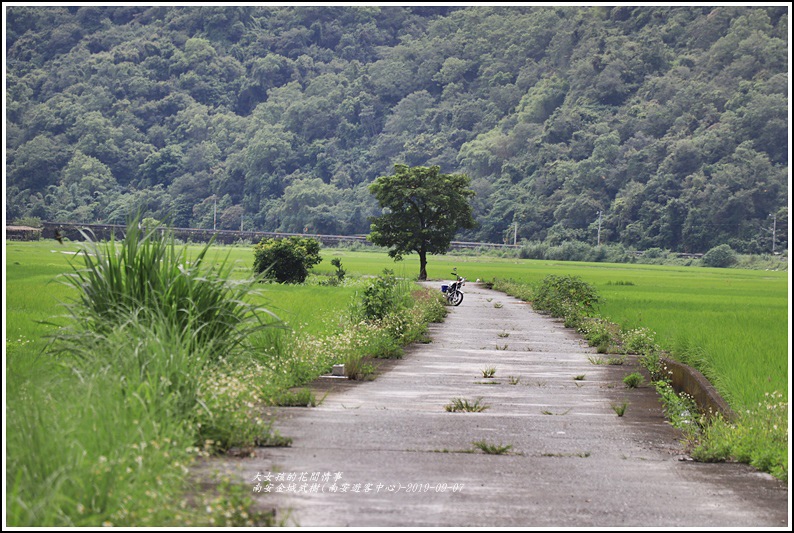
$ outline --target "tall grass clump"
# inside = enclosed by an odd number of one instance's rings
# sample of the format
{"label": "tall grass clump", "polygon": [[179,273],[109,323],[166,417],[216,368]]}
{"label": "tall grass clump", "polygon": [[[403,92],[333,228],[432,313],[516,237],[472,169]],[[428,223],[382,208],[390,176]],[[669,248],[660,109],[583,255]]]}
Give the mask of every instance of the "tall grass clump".
{"label": "tall grass clump", "polygon": [[226,260],[211,262],[206,259],[213,241],[208,243],[193,256],[189,256],[187,245],[178,249],[172,235],[163,227],[141,230],[135,220],[128,224],[125,238],[118,246],[114,238],[104,243],[95,242],[84,232],[85,242],[78,257],[84,261],[84,268],[74,267],[72,272],[64,277],[65,282],[78,290],[77,303],[67,307],[76,327],[71,331],[104,334],[121,325],[133,315],[144,323],[168,322],[181,335],[201,346],[209,345],[218,348],[211,351],[214,358],[240,344],[253,332],[273,324],[271,313],[246,302],[246,298],[255,288],[255,279],[230,283],[232,265]]}
{"label": "tall grass clump", "polygon": [[[225,446],[252,444],[269,428],[250,418],[234,423],[220,417],[209,386],[230,360],[241,357],[248,338],[277,324],[274,315],[246,301],[257,280],[231,283],[228,263],[206,264],[209,244],[191,258],[185,249],[178,251],[170,233],[161,228],[141,230],[133,219],[123,240],[98,243],[88,239],[79,254],[64,282],[78,293],[67,305],[67,324],[53,334],[51,344],[34,365],[16,360],[8,366],[18,371],[9,387],[10,406],[5,415],[10,436],[7,442],[8,522],[12,526],[203,525],[207,517],[183,504],[189,463],[206,448],[208,439]],[[253,400],[251,395],[242,395],[227,412],[238,413]],[[206,424],[222,418],[224,425]],[[224,391],[223,398],[235,398]]]}
{"label": "tall grass clump", "polygon": [[[280,324],[274,314],[250,302],[259,278],[231,281],[232,265],[227,260],[209,261],[207,257],[212,241],[190,256],[186,245],[178,249],[172,235],[163,228],[140,229],[134,220],[128,224],[125,238],[117,245],[115,238],[103,244],[87,239],[82,251],[83,268],[74,267],[64,281],[78,290],[78,301],[67,306],[72,323],[55,338],[54,349],[72,357],[71,365],[85,376],[105,367],[119,374],[119,387],[134,391],[145,385],[143,399],[159,411],[174,403],[173,408],[162,415],[197,421],[196,444],[203,445],[208,428],[199,422],[219,418],[215,412],[232,397],[229,387],[223,388],[225,401],[211,408],[209,389],[221,374],[228,373],[227,360],[242,352],[240,348],[262,333]],[[226,431],[213,432],[214,443],[223,443],[221,449],[237,444],[251,444],[254,436],[235,438],[247,421],[241,420],[239,424],[222,423]],[[104,350],[126,340],[129,349]],[[245,405],[251,401],[247,398],[234,403]]]}

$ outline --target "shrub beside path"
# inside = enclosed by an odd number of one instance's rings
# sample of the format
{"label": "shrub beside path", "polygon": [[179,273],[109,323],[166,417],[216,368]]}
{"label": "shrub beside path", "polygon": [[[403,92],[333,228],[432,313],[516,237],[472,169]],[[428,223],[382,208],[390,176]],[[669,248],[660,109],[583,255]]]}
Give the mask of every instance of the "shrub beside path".
{"label": "shrub beside path", "polygon": [[[743,464],[704,464],[688,460],[678,441],[680,434],[665,421],[655,390],[647,384],[634,389],[625,388],[622,377],[640,369],[630,361],[621,366],[595,365],[590,361],[600,356],[577,335],[553,319],[539,315],[518,299],[469,283],[461,306],[452,308],[444,323],[431,325],[432,343],[412,346],[373,381],[351,382],[342,378],[322,378],[313,385],[319,390],[333,388],[318,408],[277,408],[275,426],[282,436],[292,438],[292,447],[257,449],[253,458],[214,459],[203,466],[206,472],[224,471],[249,488],[258,510],[273,509],[286,526],[355,527],[790,527],[787,485]],[[456,399],[488,407],[481,412],[451,412],[444,409]],[[621,418],[612,407],[628,402]],[[496,452],[509,446],[504,454],[485,454],[483,448]],[[488,368],[496,370],[492,377],[483,377]]]}

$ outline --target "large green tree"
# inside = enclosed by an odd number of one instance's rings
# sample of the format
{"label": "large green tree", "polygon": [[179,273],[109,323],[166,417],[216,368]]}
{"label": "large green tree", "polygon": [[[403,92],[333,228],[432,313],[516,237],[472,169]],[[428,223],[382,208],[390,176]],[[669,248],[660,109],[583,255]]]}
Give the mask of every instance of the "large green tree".
{"label": "large green tree", "polygon": [[417,252],[420,262],[419,280],[426,280],[427,254],[441,254],[446,252],[457,231],[462,228],[471,229],[476,225],[469,200],[475,193],[469,188],[470,178],[461,174],[442,174],[439,166],[425,167],[409,167],[403,164],[397,164],[393,175],[379,177],[368,188],[384,209],[381,216],[371,218],[371,232],[368,238],[373,243],[390,248],[389,255],[397,261],[404,255]]}

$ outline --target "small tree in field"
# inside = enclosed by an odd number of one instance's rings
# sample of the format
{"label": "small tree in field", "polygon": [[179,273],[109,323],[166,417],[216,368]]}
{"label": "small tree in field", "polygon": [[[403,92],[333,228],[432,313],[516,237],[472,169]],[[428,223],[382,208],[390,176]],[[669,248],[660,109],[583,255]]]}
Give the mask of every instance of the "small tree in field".
{"label": "small tree in field", "polygon": [[266,271],[265,277],[283,283],[304,283],[310,268],[323,261],[319,254],[320,244],[316,239],[297,237],[284,238],[266,238],[254,247],[254,271],[258,274]]}
{"label": "small tree in field", "polygon": [[415,252],[419,255],[420,265],[419,280],[427,280],[427,254],[441,254],[447,251],[452,239],[460,228],[470,229],[476,226],[469,200],[475,193],[469,187],[470,180],[467,176],[458,174],[442,174],[439,167],[413,167],[397,164],[394,175],[378,177],[368,188],[384,210],[384,214],[371,219],[371,232],[368,239],[375,244],[391,248],[388,253],[394,260],[400,260],[402,256]]}

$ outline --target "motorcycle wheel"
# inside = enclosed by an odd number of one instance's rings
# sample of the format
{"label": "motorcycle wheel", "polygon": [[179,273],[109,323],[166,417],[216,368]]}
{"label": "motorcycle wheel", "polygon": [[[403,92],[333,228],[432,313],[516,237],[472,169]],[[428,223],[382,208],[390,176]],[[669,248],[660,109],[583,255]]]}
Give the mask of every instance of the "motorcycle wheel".
{"label": "motorcycle wheel", "polygon": [[449,300],[452,305],[454,306],[458,306],[463,300],[463,293],[459,291],[455,291],[451,296]]}

